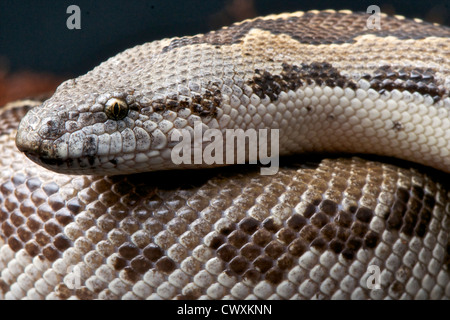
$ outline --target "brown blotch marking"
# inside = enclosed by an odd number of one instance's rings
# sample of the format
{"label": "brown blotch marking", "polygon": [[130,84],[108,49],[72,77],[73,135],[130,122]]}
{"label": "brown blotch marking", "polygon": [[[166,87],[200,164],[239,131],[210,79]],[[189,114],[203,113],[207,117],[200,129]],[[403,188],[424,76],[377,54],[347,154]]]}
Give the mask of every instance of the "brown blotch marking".
{"label": "brown blotch marking", "polygon": [[330,241],[331,240],[336,236],[336,228],[335,224],[331,223],[327,223],[320,231],[320,232],[326,240]]}
{"label": "brown blotch marking", "polygon": [[344,249],[341,253],[344,258],[348,260],[353,260],[355,252],[351,249],[349,248],[344,248]]}
{"label": "brown blotch marking", "polygon": [[10,195],[14,190],[14,186],[12,182],[10,181],[8,181],[0,185],[0,189],[1,193],[5,195],[6,196]]}
{"label": "brown blotch marking", "polygon": [[296,232],[300,231],[307,223],[306,219],[302,216],[298,214],[293,214],[287,221],[287,226]]}
{"label": "brown blotch marking", "polygon": [[362,222],[367,223],[371,221],[373,216],[373,211],[369,209],[364,207],[360,207],[356,212],[356,218]]}
{"label": "brown blotch marking", "polygon": [[[11,213],[9,217],[9,219],[13,224],[13,225],[17,227],[21,225],[24,221],[24,217],[20,214],[19,214],[14,210],[18,207],[17,203],[12,201],[8,198],[3,201],[4,208],[1,210],[4,210]],[[0,201],[2,200],[0,197]]]}
{"label": "brown blotch marking", "polygon": [[241,256],[237,256],[231,260],[228,266],[233,272],[240,275],[241,274],[245,271],[247,270],[249,264],[247,260],[243,257]]}
{"label": "brown blotch marking", "polygon": [[431,209],[434,208],[436,202],[435,201],[434,197],[428,194],[426,194],[424,198],[424,202],[423,200],[425,206]]}
{"label": "brown blotch marking", "polygon": [[353,221],[352,214],[349,213],[344,211],[339,211],[339,212],[336,218],[335,219],[336,224],[342,227],[346,228],[350,227]]}
{"label": "brown blotch marking", "polygon": [[49,220],[51,221],[47,221],[44,226],[44,229],[49,235],[54,236],[60,233],[61,232],[61,228],[60,225],[53,220]]}
{"label": "brown blotch marking", "polygon": [[41,253],[40,251],[40,247],[36,242],[32,240],[32,241],[26,243],[25,245],[25,249],[30,256],[34,257]]}
{"label": "brown blotch marking", "polygon": [[292,230],[293,229],[288,228],[284,228],[280,230],[277,235],[279,240],[283,242],[283,243],[287,245],[293,241],[297,236],[297,233]]}
{"label": "brown blotch marking", "polygon": [[432,217],[432,211],[436,203],[434,197],[424,192],[423,188],[417,186],[413,186],[411,192],[403,188],[398,188],[395,194],[395,201],[390,211],[386,216],[388,230],[397,230],[408,236],[412,236],[414,234],[420,237],[424,237],[425,235]]}
{"label": "brown blotch marking", "polygon": [[308,248],[304,240],[302,239],[296,239],[289,245],[288,250],[293,256],[299,257],[304,253],[306,252]]}
{"label": "brown blotch marking", "polygon": [[232,259],[237,255],[237,251],[235,247],[229,244],[224,244],[218,249],[217,250],[217,254],[220,259],[226,262],[228,262]]}
{"label": "brown blotch marking", "polygon": [[127,266],[127,262],[126,260],[119,256],[113,256],[110,261],[114,269],[117,271],[121,270]]}
{"label": "brown blotch marking", "polygon": [[275,240],[271,242],[266,246],[265,251],[266,254],[273,259],[275,259],[279,257],[283,252],[284,254],[285,247],[286,246],[282,244]]}
{"label": "brown blotch marking", "polygon": [[94,298],[94,293],[91,291],[86,287],[83,287],[75,290],[75,295],[81,300],[93,300]]}
{"label": "brown blotch marking", "polygon": [[65,300],[69,299],[72,294],[73,291],[67,287],[64,283],[59,283],[55,288],[55,293],[61,300]]}
{"label": "brown blotch marking", "polygon": [[[300,214],[294,214],[286,220],[285,225],[272,217],[266,218],[262,223],[253,218],[248,217],[236,226],[235,224],[226,224],[221,226],[220,235],[212,238],[209,245],[217,248],[216,254],[226,264],[225,271],[230,275],[259,279],[262,277],[272,283],[277,283],[284,277],[284,273],[294,266],[296,259],[301,256],[311,247],[318,251],[323,252],[328,249],[348,260],[352,260],[361,247],[372,249],[379,243],[379,235],[369,230],[369,226],[374,214],[372,210],[364,207],[352,206],[346,211],[338,211],[338,205],[330,200],[315,199],[308,204],[303,211],[308,218]],[[406,193],[399,191],[398,199],[407,200]],[[433,201],[428,200],[431,206]]]}
{"label": "brown blotch marking", "polygon": [[47,233],[44,232],[46,231],[40,230],[35,233],[35,239],[38,244],[42,246],[44,246],[48,243],[49,243],[51,239],[50,238]]}
{"label": "brown blotch marking", "polygon": [[410,196],[409,192],[405,188],[399,187],[401,188],[398,188],[395,194],[396,198],[405,203],[409,200]]}
{"label": "brown blotch marking", "polygon": [[[68,211],[63,209],[56,212],[55,217],[56,220],[63,226],[65,226],[73,221],[73,215],[69,212]],[[28,221],[27,222],[28,224]]]}
{"label": "brown blotch marking", "polygon": [[219,233],[225,236],[228,236],[231,232],[235,230],[236,228],[235,224],[231,224],[233,225],[227,225],[220,227],[222,228],[218,230]]}
{"label": "brown blotch marking", "polygon": [[337,254],[341,253],[345,246],[345,244],[341,241],[337,239],[333,239],[330,243],[330,247],[333,252]]}
{"label": "brown blotch marking", "polygon": [[53,242],[54,246],[59,250],[61,251],[65,251],[67,249],[72,246],[72,242],[66,235],[62,234],[58,234],[55,238]]}
{"label": "brown blotch marking", "polygon": [[322,212],[319,212],[315,214],[310,218],[311,223],[319,229],[326,225],[329,221],[329,220],[326,214]]}
{"label": "brown blotch marking", "polygon": [[[12,212],[10,215],[10,220],[15,227],[17,227],[21,226],[24,222],[24,217],[16,212]],[[13,208],[11,208],[11,211],[17,208],[15,204]],[[8,207],[7,209],[9,210]]]}
{"label": "brown blotch marking", "polygon": [[152,263],[145,258],[144,256],[140,255],[131,260],[130,265],[135,271],[141,274],[143,274],[148,271],[152,267]]}
{"label": "brown blotch marking", "polygon": [[67,287],[64,283],[59,283],[61,284],[56,285],[55,289],[55,293],[59,299],[60,298],[61,300],[65,300],[69,299],[72,294],[73,291]]}
{"label": "brown blotch marking", "polygon": [[263,256],[259,256],[261,257],[256,258],[253,264],[259,272],[264,273],[266,273],[273,265],[273,259],[269,258],[271,257]]}
{"label": "brown blotch marking", "polygon": [[315,248],[320,252],[322,252],[326,250],[328,246],[327,243],[323,238],[318,237],[312,241],[310,246]]}
{"label": "brown blotch marking", "polygon": [[274,219],[270,217],[266,219],[265,219],[262,225],[264,228],[265,229],[272,233],[276,233],[281,227],[278,223],[276,223]]}
{"label": "brown blotch marking", "polygon": [[175,270],[176,266],[175,262],[173,260],[166,256],[163,257],[157,261],[155,265],[157,270],[161,271],[167,274],[171,273],[172,272]]}
{"label": "brown blotch marking", "polygon": [[323,84],[332,87],[338,86],[344,88],[348,88],[356,89],[357,87],[353,80],[348,79],[340,74],[339,71],[330,64],[326,62],[314,62],[310,64],[290,65],[285,63],[281,64],[283,69],[280,75],[273,75],[267,71],[255,70],[255,74],[252,79],[248,81],[248,84],[256,95],[262,99],[267,95],[271,101],[277,100],[280,93],[292,90],[294,91],[304,85],[309,85],[315,83],[319,86]]}
{"label": "brown blotch marking", "polygon": [[226,240],[226,239],[227,238],[222,235],[217,235],[213,237],[210,242],[209,245],[210,248],[215,249],[219,248]]}
{"label": "brown blotch marking", "polygon": [[148,259],[153,262],[155,262],[160,258],[163,256],[164,252],[160,247],[153,243],[146,246],[143,251],[143,255]]}
{"label": "brown blotch marking", "polygon": [[333,201],[326,199],[324,200],[323,200],[319,207],[319,209],[328,215],[332,216],[336,213],[337,209],[337,204]]}
{"label": "brown blotch marking", "polygon": [[307,204],[307,206],[303,213],[303,215],[304,217],[309,219],[316,211],[316,206],[312,204]]}
{"label": "brown blotch marking", "polygon": [[221,92],[216,85],[211,85],[211,89],[204,89],[204,92],[201,94],[193,94],[191,98],[181,97],[168,97],[164,100],[156,100],[152,102],[152,107],[154,112],[162,112],[169,110],[177,112],[183,109],[190,109],[191,113],[202,117],[214,118],[217,114],[217,110],[220,106],[222,102],[222,97]]}
{"label": "brown blotch marking", "polygon": [[424,237],[426,233],[430,220],[431,220],[432,214],[430,210],[425,208],[420,212],[419,219],[419,220],[415,229],[414,230],[416,235],[420,237]]}
{"label": "brown blotch marking", "polygon": [[42,204],[38,207],[37,212],[38,216],[40,217],[42,221],[46,221],[52,218],[53,217],[53,213],[50,207],[46,204]]}
{"label": "brown blotch marking", "polygon": [[[265,19],[257,18],[253,20],[235,24],[221,29],[197,36],[180,38],[172,40],[169,45],[162,49],[162,54],[184,46],[207,43],[218,49],[222,46],[240,43],[250,30],[255,28],[270,32],[274,35],[284,34],[299,42],[312,45],[354,43],[356,37],[365,34],[372,34],[382,37],[392,36],[402,39],[423,39],[430,36],[449,37],[450,31],[426,22],[417,22],[407,19],[400,21],[396,18],[391,16],[383,17],[383,22],[380,29],[370,29],[366,27],[368,15],[364,13],[357,13],[347,14],[339,12],[326,12],[322,11],[317,13],[313,12],[306,12],[302,15],[275,19]],[[328,28],[330,24],[334,28]]]}
{"label": "brown blotch marking", "polygon": [[415,185],[414,185],[411,190],[413,196],[414,196],[419,199],[423,199],[424,195],[424,189],[422,187]]}
{"label": "brown blotch marking", "polygon": [[258,283],[260,280],[261,276],[260,272],[254,269],[250,269],[245,272],[242,277],[247,280],[254,284]]}
{"label": "brown blotch marking", "polygon": [[46,259],[50,261],[51,262],[53,262],[60,257],[60,253],[56,248],[49,244],[43,248],[42,253]]}
{"label": "brown blotch marking", "polygon": [[9,237],[15,233],[15,227],[8,221],[4,221],[2,224],[2,229],[4,236]]}
{"label": "brown blotch marking", "polygon": [[257,230],[260,224],[257,220],[251,217],[245,217],[239,224],[239,228],[244,232],[251,235],[252,234]]}
{"label": "brown blotch marking", "polygon": [[23,248],[23,244],[22,241],[15,236],[12,236],[8,238],[8,242],[7,242],[10,248],[15,252],[16,252]]}
{"label": "brown blotch marking", "polygon": [[293,266],[294,260],[293,262],[293,257],[288,253],[284,253],[277,261],[277,265],[280,269],[285,270],[290,270]]}
{"label": "brown blotch marking", "polygon": [[337,239],[342,240],[340,241],[346,242],[349,237],[351,233],[350,229],[346,227],[338,227],[337,232]]}
{"label": "brown blotch marking", "polygon": [[405,215],[404,219],[404,223],[400,230],[401,233],[403,233],[408,236],[412,236],[413,235],[414,227],[416,226],[418,218],[417,216],[417,212],[411,211],[413,210],[408,210]]}
{"label": "brown blotch marking", "polygon": [[279,284],[283,279],[283,271],[277,267],[272,267],[265,275],[265,280],[266,280],[271,283],[277,285],[275,284]]}
{"label": "brown blotch marking", "polygon": [[318,231],[314,226],[310,225],[306,225],[300,232],[299,234],[301,238],[302,238],[309,243],[310,243],[317,237]]}
{"label": "brown blotch marking", "polygon": [[364,247],[372,249],[375,248],[378,243],[379,239],[379,234],[371,230],[365,235],[364,240]]}
{"label": "brown blotch marking", "polygon": [[351,251],[356,252],[362,245],[362,240],[357,237],[351,236],[348,240],[346,244],[346,248],[350,249]]}
{"label": "brown blotch marking", "polygon": [[391,288],[392,292],[393,292],[399,295],[406,291],[405,290],[404,284],[396,280],[392,285]]}
{"label": "brown blotch marking", "polygon": [[4,293],[8,292],[10,287],[10,285],[9,285],[2,279],[0,279],[0,290]]}
{"label": "brown blotch marking", "polygon": [[252,238],[254,243],[261,247],[263,247],[269,243],[272,239],[272,234],[268,231],[265,229],[259,229],[258,231],[253,234]]}
{"label": "brown blotch marking", "polygon": [[54,198],[50,197],[49,200],[49,204],[51,207],[54,212],[55,210],[55,212],[64,207],[64,200],[60,199],[59,199],[55,197]]}
{"label": "brown blotch marking", "polygon": [[248,240],[248,236],[243,232],[238,230],[236,230],[229,235],[228,239],[231,244],[235,247],[237,248],[241,248]]}
{"label": "brown blotch marking", "polygon": [[4,210],[0,210],[0,222],[4,222],[7,218],[8,220],[8,216],[9,216]]}
{"label": "brown blotch marking", "polygon": [[67,204],[67,208],[71,211],[73,215],[77,215],[81,210],[82,209],[82,205],[80,203],[78,199],[74,198],[75,199],[71,199]]}
{"label": "brown blotch marking", "polygon": [[252,261],[260,255],[262,250],[261,249],[259,246],[251,243],[248,243],[240,249],[240,254],[249,260]]}
{"label": "brown blotch marking", "polygon": [[175,300],[197,300],[200,296],[200,294],[198,294],[191,292],[189,292],[183,295],[177,295],[175,298]]}
{"label": "brown blotch marking", "polygon": [[125,243],[121,245],[118,250],[119,254],[126,259],[129,260],[133,258],[137,255],[139,254],[139,248],[138,248],[134,245],[130,243]]}
{"label": "brown blotch marking", "polygon": [[420,213],[422,209],[423,206],[421,201],[415,197],[410,197],[408,203],[407,210],[404,216],[403,221],[403,225],[401,229],[400,228],[400,232],[404,233],[405,235],[412,236],[419,217],[418,213]]}
{"label": "brown blotch marking", "polygon": [[360,221],[355,221],[352,225],[351,230],[353,234],[357,236],[363,238],[366,233],[368,229],[368,224],[359,222]]}
{"label": "brown blotch marking", "polygon": [[[442,83],[441,85],[435,78],[435,71],[431,69],[411,68],[401,68],[393,69],[393,67],[388,64],[377,69],[371,74],[366,74],[361,77],[370,82],[370,87],[376,90],[381,94],[385,91],[391,91],[395,89],[401,91],[407,91],[411,93],[417,92],[423,95],[430,95],[433,99],[435,103],[449,94]],[[394,122],[393,128],[397,131],[403,130],[403,125],[399,122]]]}
{"label": "brown blotch marking", "polygon": [[124,268],[122,274],[124,278],[124,280],[134,283],[141,279],[140,278],[139,274],[129,266],[128,266]]}

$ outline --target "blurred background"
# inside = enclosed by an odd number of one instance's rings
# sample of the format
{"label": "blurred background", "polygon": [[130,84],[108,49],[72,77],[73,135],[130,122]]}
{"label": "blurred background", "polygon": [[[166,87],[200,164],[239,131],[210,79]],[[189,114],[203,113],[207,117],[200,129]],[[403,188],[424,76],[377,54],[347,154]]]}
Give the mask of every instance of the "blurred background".
{"label": "blurred background", "polygon": [[[365,12],[369,5],[378,5],[382,12],[420,18],[427,21],[450,25],[450,0],[425,1],[386,1],[366,0],[316,1],[286,0],[281,1],[265,0],[224,0],[214,1],[194,0],[176,1],[165,0],[155,1],[131,0],[127,1],[111,0],[98,1],[86,0],[42,0],[38,1],[24,0],[0,0],[0,106],[9,101],[34,95],[40,92],[51,91],[63,80],[83,74],[113,55],[135,45],[162,38],[203,33],[234,22],[261,15],[301,10],[324,9],[346,9]],[[75,4],[81,9],[81,30],[69,30],[66,26],[66,22],[70,15],[66,11],[69,6]]]}

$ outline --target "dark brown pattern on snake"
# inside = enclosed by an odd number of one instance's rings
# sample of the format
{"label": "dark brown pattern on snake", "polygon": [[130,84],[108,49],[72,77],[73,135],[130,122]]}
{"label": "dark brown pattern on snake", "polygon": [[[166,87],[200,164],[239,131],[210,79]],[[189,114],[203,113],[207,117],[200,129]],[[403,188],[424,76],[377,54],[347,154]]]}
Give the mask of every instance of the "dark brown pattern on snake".
{"label": "dark brown pattern on snake", "polygon": [[[292,65],[284,63],[282,65],[283,71],[278,75],[274,75],[267,71],[256,69],[253,77],[248,83],[252,88],[253,91],[258,97],[263,98],[267,95],[271,101],[277,100],[279,94],[290,90],[294,91],[304,85],[309,85],[314,84],[332,87],[350,88],[356,90],[358,86],[355,81],[345,76],[337,69],[327,62],[315,62],[310,64]],[[431,69],[425,70],[418,68],[413,69],[407,68],[395,69],[391,66],[387,65],[377,69],[372,73],[365,73],[361,77],[370,82],[370,86],[381,94],[386,91],[398,90],[412,93],[417,92],[421,94],[431,96],[435,102],[449,95],[443,85],[437,82],[434,77],[435,72]]]}
{"label": "dark brown pattern on snake", "polygon": [[181,47],[196,44],[207,43],[213,45],[228,45],[240,43],[242,38],[252,29],[259,29],[270,32],[275,35],[281,34],[285,34],[302,43],[314,45],[325,44],[333,44],[352,43],[356,37],[362,34],[373,34],[379,37],[393,36],[402,39],[421,39],[432,36],[450,36],[450,29],[445,29],[443,33],[442,28],[429,23],[423,22],[418,24],[411,21],[403,21],[393,17],[383,17],[380,29],[367,30],[367,20],[370,15],[363,13],[354,13],[351,16],[345,13],[336,13],[324,12],[314,13],[308,12],[299,17],[295,16],[286,19],[282,18],[274,20],[268,19],[257,19],[250,21],[236,24],[206,34],[193,37],[186,37],[172,40],[169,46],[167,46],[161,51],[166,52]]}

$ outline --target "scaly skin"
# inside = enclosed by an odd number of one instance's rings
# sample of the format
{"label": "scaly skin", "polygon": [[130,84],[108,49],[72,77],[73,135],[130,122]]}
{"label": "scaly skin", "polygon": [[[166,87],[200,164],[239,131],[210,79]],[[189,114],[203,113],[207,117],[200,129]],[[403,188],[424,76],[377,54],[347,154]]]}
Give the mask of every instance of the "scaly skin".
{"label": "scaly skin", "polygon": [[[171,136],[176,129],[192,129],[195,122],[200,120],[207,128],[228,129],[280,129],[280,155],[313,151],[326,152],[371,153],[401,158],[450,172],[450,89],[450,28],[398,18],[381,16],[381,30],[366,28],[367,15],[344,12],[299,12],[255,19],[204,35],[155,41],[127,50],[108,60],[87,74],[62,84],[51,99],[29,113],[20,124],[16,141],[18,148],[33,160],[54,171],[75,174],[121,174],[187,167],[172,163],[171,152],[174,145]],[[119,121],[110,117],[104,108],[111,98],[121,99],[130,108],[127,116]],[[189,166],[196,168],[209,166],[203,163]]]}
{"label": "scaly skin", "polygon": [[[448,175],[443,172],[424,174],[424,168],[415,169],[359,159],[323,159],[307,165],[288,160],[274,176],[263,176],[247,167],[200,171],[151,172],[128,176],[124,173],[180,168],[172,163],[170,136],[176,128],[191,128],[196,119],[212,129],[280,129],[280,153],[285,154],[312,151],[373,153],[411,160],[449,173],[449,28],[404,19],[381,16],[381,30],[365,30],[367,15],[344,12],[311,12],[262,17],[203,35],[153,42],[124,51],[85,75],[61,84],[54,96],[22,118],[15,140],[19,149],[36,162],[62,174],[54,173],[30,161],[14,147],[17,123],[25,109],[14,105],[0,113],[0,196],[0,298],[91,299],[256,298],[271,299],[450,299],[449,254],[450,207],[448,203]],[[369,288],[370,267],[380,268],[379,289]]]}

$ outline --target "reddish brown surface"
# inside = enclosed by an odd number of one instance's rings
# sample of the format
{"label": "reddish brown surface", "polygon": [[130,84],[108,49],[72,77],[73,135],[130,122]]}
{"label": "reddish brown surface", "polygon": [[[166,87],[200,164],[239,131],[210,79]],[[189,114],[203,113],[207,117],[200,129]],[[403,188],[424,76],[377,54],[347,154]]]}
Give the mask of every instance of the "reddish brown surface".
{"label": "reddish brown surface", "polygon": [[46,73],[36,73],[25,71],[12,74],[6,74],[0,70],[0,106],[12,101],[25,98],[34,97],[39,97],[40,95],[52,93],[61,82],[66,78]]}

